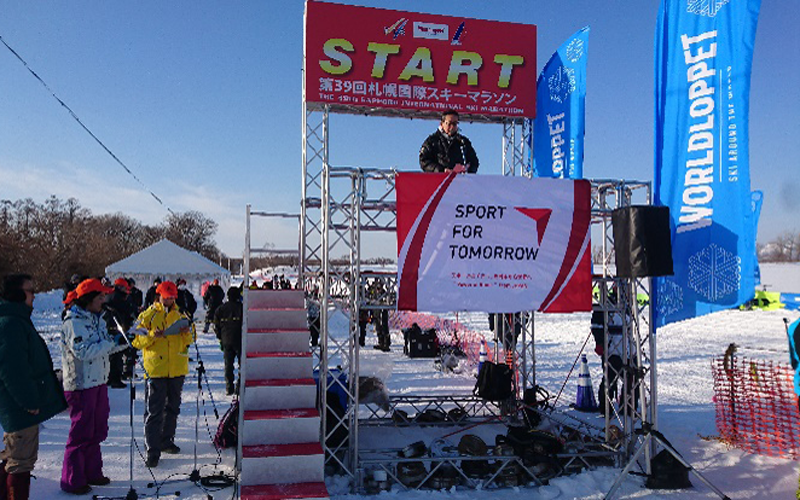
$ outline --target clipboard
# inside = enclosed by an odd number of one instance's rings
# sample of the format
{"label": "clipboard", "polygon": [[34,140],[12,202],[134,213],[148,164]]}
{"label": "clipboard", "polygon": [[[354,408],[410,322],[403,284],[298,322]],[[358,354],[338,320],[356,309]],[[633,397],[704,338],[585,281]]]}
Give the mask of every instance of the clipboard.
{"label": "clipboard", "polygon": [[176,335],[182,333],[179,331],[190,326],[190,321],[186,318],[182,317],[175,322],[171,325],[163,332],[165,336]]}

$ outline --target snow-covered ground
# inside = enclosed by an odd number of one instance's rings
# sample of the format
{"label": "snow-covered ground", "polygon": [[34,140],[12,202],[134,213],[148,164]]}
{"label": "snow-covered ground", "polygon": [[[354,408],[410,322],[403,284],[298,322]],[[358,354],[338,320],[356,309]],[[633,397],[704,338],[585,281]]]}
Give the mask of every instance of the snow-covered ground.
{"label": "snow-covered ground", "polygon": [[[766,358],[788,363],[787,342],[782,318],[797,319],[798,312],[778,311],[726,311],[665,327],[658,332],[659,404],[659,428],[688,461],[731,498],[793,499],[798,482],[798,468],[793,461],[751,455],[704,437],[716,435],[712,395],[711,360],[733,342],[742,345],[741,352],[752,358]],[[194,451],[197,447],[197,467],[203,476],[233,470],[233,454],[227,451],[218,456],[210,442],[217,425],[214,407],[221,417],[231,402],[224,394],[221,353],[212,334],[200,334],[191,374],[187,377],[176,443],[183,449],[179,456],[165,455],[151,477],[138,453],[143,450],[142,387],[137,383],[132,432],[139,449],[134,451],[133,485],[140,497],[157,493],[148,483],[174,479],[178,481],[162,486],[157,494],[168,498],[179,492],[182,499],[233,498],[233,488],[206,493],[186,479],[195,467]],[[349,495],[339,479],[328,480],[333,498],[462,499],[485,497],[501,500],[523,497],[550,499],[601,499],[616,479],[620,470],[607,467],[551,480],[549,485],[536,488],[483,491],[405,492],[398,487],[375,497]],[[400,351],[397,331],[392,354],[366,349],[362,353],[362,373],[372,372],[385,377],[390,394],[470,393],[475,380],[466,375],[445,375],[434,371],[431,360],[403,358]],[[553,393],[557,393],[588,334],[589,315],[536,315],[537,382]],[[113,481],[109,486],[95,488],[92,494],[125,497],[129,489],[129,454],[131,439],[128,390],[110,390],[111,412],[109,439],[104,443],[105,472]],[[30,498],[39,499],[75,498],[59,490],[60,469],[69,421],[65,413],[45,423],[41,438],[41,447]],[[56,343],[60,321],[60,291],[36,296],[34,322],[51,347],[57,367],[60,363]],[[681,499],[718,498],[693,476],[694,490],[656,491],[644,489],[642,478],[628,477],[619,492],[619,498],[658,498]],[[488,331],[485,315],[461,314],[458,320],[474,331]],[[595,391],[600,374],[598,359],[591,352],[591,340],[588,350]],[[559,402],[567,405],[575,396],[575,379],[569,381]],[[207,380],[198,391],[196,365],[199,358],[204,362]],[[414,431],[404,430],[392,436],[408,442],[414,440]],[[376,340],[370,329],[368,347]],[[378,439],[365,433],[363,440]]]}

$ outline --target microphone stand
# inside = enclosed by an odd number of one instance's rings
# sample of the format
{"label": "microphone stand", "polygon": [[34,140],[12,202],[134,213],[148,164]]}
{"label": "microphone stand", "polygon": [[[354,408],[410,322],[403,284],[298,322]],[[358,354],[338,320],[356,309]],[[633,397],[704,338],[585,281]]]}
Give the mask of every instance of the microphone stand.
{"label": "microphone stand", "polygon": [[[155,498],[150,495],[140,495],[133,486],[133,469],[135,440],[134,431],[134,413],[135,391],[135,365],[134,363],[133,371],[129,385],[129,391],[130,395],[129,404],[129,420],[130,434],[129,457],[129,490],[125,496],[118,496],[114,497],[110,496],[93,495],[92,500],[137,500],[141,498]],[[110,314],[115,324],[122,337],[131,349],[135,349],[128,338],[127,334],[117,318],[112,314]],[[151,469],[150,473],[155,478]]]}

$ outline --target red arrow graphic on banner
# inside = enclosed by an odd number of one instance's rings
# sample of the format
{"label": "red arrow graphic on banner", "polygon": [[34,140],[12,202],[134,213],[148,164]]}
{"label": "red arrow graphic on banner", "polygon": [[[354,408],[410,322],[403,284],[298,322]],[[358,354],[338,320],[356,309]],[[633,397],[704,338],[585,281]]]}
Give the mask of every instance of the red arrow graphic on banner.
{"label": "red arrow graphic on banner", "polygon": [[538,242],[540,246],[552,211],[551,209],[541,209],[518,207],[514,207],[516,210],[534,220],[537,224]]}

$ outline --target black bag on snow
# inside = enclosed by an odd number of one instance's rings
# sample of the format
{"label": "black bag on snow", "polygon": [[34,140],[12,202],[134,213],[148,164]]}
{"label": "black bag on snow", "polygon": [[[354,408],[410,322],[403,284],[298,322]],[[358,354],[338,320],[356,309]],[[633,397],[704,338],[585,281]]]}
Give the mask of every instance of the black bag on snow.
{"label": "black bag on snow", "polygon": [[431,328],[423,331],[418,328],[409,332],[409,352],[408,354],[410,358],[434,358],[438,356],[438,341],[435,329]]}
{"label": "black bag on snow", "polygon": [[213,440],[215,446],[222,449],[236,447],[238,443],[238,428],[239,406],[239,401],[236,398],[223,416],[219,423],[218,428]]}
{"label": "black bag on snow", "polygon": [[658,453],[651,460],[651,475],[646,478],[645,486],[649,489],[678,489],[689,488],[693,486],[689,479],[689,469],[682,464],[668,451],[665,449]]}
{"label": "black bag on snow", "polygon": [[527,428],[523,426],[508,426],[506,437],[507,442],[513,447],[514,451],[517,456],[523,457],[529,454],[534,454],[540,456],[551,456],[563,452],[563,444],[552,434],[544,431]]}
{"label": "black bag on snow", "polygon": [[482,398],[491,401],[503,401],[509,399],[513,393],[513,374],[510,368],[505,364],[497,364],[486,361],[481,367],[473,393]]}

